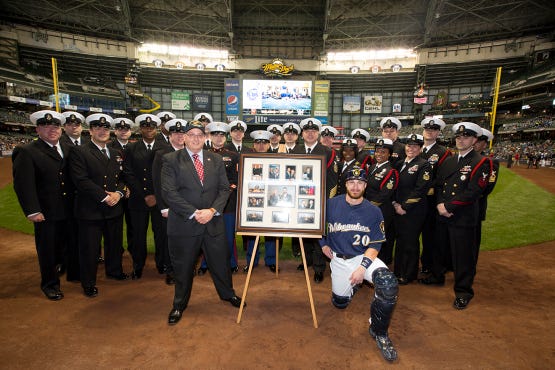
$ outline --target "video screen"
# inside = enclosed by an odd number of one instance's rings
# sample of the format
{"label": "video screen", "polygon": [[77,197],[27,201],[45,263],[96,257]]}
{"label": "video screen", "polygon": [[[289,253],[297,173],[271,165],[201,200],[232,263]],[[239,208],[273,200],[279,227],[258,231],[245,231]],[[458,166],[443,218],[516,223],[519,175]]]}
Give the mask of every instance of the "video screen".
{"label": "video screen", "polygon": [[312,113],[312,81],[278,80],[243,80],[242,91],[243,114],[254,115],[291,115],[310,116]]}

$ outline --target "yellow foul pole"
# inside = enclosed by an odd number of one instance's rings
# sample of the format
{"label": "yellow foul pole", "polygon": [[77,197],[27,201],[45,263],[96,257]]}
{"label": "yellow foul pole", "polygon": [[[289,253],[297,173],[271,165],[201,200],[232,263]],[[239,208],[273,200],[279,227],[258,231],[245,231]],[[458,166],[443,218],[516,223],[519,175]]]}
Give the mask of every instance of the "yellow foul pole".
{"label": "yellow foul pole", "polygon": [[[501,75],[502,71],[502,67],[498,67],[497,69],[495,82],[494,93],[491,116],[490,129],[490,130],[493,134],[494,130],[496,117],[496,113],[498,100],[499,91]],[[493,142],[492,140],[490,143],[489,149],[491,149]]]}
{"label": "yellow foul pole", "polygon": [[52,71],[53,79],[54,91],[56,110],[56,112],[60,113],[59,97],[58,78],[57,66],[57,62],[56,58],[52,57],[51,59],[52,65]]}

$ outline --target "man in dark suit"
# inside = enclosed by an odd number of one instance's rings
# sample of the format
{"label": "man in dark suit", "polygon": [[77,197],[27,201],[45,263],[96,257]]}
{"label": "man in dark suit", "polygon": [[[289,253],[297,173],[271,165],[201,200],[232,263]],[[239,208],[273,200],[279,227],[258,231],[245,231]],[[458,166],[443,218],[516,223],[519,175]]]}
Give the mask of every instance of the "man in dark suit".
{"label": "man in dark suit", "polygon": [[123,211],[121,201],[126,191],[126,187],[122,179],[122,164],[123,160],[121,152],[111,148],[107,145],[110,140],[110,131],[113,120],[110,116],[100,113],[96,113],[87,117],[86,122],[89,126],[92,141],[73,149],[70,158],[71,175],[77,190],[77,194],[75,202],[75,215],[78,220],[79,234],[79,250],[81,282],[86,297],[95,297],[99,293],[96,286],[97,264],[97,258],[102,239],[104,239],[105,273],[108,278],[118,280],[126,280],[129,276],[123,272],[122,263],[123,250],[122,245]]}
{"label": "man in dark suit", "polygon": [[[437,229],[438,245],[449,245],[453,262],[455,299],[453,303],[454,308],[461,310],[466,308],[474,295],[472,287],[476,271],[477,256],[476,239],[476,230],[479,220],[479,199],[488,185],[490,172],[488,160],[475,151],[473,147],[478,137],[482,135],[482,129],[477,124],[470,122],[462,122],[453,126],[458,154],[447,158],[438,171],[435,192],[437,198],[438,222]],[[445,267],[441,265],[442,259],[440,254],[438,258],[434,258],[434,263],[432,267],[432,275],[418,281],[424,284],[439,285],[444,285]]]}
{"label": "man in dark suit", "polygon": [[[315,118],[305,118],[300,123],[304,144],[295,146],[292,154],[301,154],[318,155],[323,156],[326,164],[326,177],[325,181],[326,187],[326,198],[331,198],[335,196],[337,192],[338,182],[338,168],[337,159],[334,151],[318,142],[321,125],[321,122]],[[304,241],[305,253],[307,260],[307,265],[312,265],[314,269],[314,282],[321,283],[324,278],[323,272],[325,271],[326,263],[324,256],[317,240],[313,238],[309,238]],[[303,266],[301,264],[297,269],[302,270]]]}
{"label": "man in dark suit", "polygon": [[62,135],[60,139],[64,144],[79,146],[91,141],[90,138],[82,135],[83,127],[82,125],[85,123],[85,117],[77,112],[69,111],[62,113],[66,120],[63,126],[64,133]]}
{"label": "man in dark suit", "polygon": [[[127,147],[130,144],[129,139],[132,133],[132,129],[136,126],[134,122],[127,118],[115,118],[113,121],[115,137],[108,145],[111,148],[120,151],[123,155],[124,160]],[[134,233],[133,232],[133,227],[131,221],[131,217],[128,203],[129,193],[129,188],[121,201],[124,212],[124,216],[126,227],[127,246],[128,250],[132,250]]]}
{"label": "man in dark suit", "polygon": [[163,139],[156,140],[156,128],[160,123],[160,118],[151,114],[143,114],[135,117],[135,123],[140,127],[141,139],[129,145],[126,151],[123,166],[125,181],[130,190],[130,196],[128,202],[131,218],[131,222],[134,234],[132,248],[129,249],[133,260],[133,266],[132,279],[141,279],[147,256],[147,233],[150,220],[154,236],[155,248],[155,260],[157,269],[160,274],[165,273],[166,266],[163,265],[163,245],[161,228],[162,224],[160,211],[156,206],[157,201],[152,180],[152,166],[155,151],[164,146],[168,146]]}
{"label": "man in dark suit", "polygon": [[186,127],[185,149],[167,154],[163,158],[161,182],[163,198],[169,206],[168,223],[168,246],[176,283],[173,304],[168,319],[170,325],[176,324],[181,318],[190,298],[195,265],[199,252],[203,252],[215,286],[220,298],[231,303],[234,307],[240,307],[241,299],[237,297],[233,289],[229,250],[226,242],[224,221],[222,215],[230,193],[223,159],[218,154],[203,150],[205,139],[204,126],[198,122],[192,121]]}
{"label": "man in dark suit", "polygon": [[450,156],[451,152],[437,142],[439,135],[445,126],[445,122],[437,118],[426,118],[421,121],[423,131],[424,145],[420,156],[429,162],[432,168],[431,178],[432,180],[432,185],[427,195],[428,209],[422,232],[421,273],[428,274],[431,270],[434,251],[441,247],[435,245],[435,227],[437,220],[436,199],[434,191],[438,168],[442,165],[446,158]]}
{"label": "man in dark suit", "polygon": [[169,208],[162,196],[161,180],[162,158],[165,154],[184,149],[185,131],[187,121],[179,119],[172,119],[165,123],[165,128],[169,133],[170,145],[161,147],[155,151],[154,159],[152,165],[152,178],[154,190],[157,202],[156,207],[159,211],[161,215],[161,227],[159,231],[160,235],[162,265],[165,267],[166,279],[166,284],[171,285],[175,284],[175,280],[173,274],[173,269],[169,255],[167,231],[167,220]]}
{"label": "man in dark suit", "polygon": [[61,125],[65,119],[62,114],[47,109],[33,113],[30,117],[31,121],[36,127],[39,138],[26,145],[16,147],[12,155],[13,167],[14,189],[22,209],[28,220],[34,224],[35,241],[41,276],[41,289],[49,300],[59,300],[63,298],[57,268],[69,230],[66,226],[66,219],[71,216],[69,180],[67,161],[69,149],[66,145],[60,143]]}

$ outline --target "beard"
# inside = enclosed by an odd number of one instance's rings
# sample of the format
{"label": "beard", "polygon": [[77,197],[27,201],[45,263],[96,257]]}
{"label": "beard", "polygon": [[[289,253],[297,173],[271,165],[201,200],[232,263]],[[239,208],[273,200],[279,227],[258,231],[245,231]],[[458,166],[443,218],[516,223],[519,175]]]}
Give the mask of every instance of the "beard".
{"label": "beard", "polygon": [[362,198],[364,194],[364,191],[359,191],[355,193],[351,192],[352,191],[347,190],[347,193],[348,197],[354,200],[357,200]]}

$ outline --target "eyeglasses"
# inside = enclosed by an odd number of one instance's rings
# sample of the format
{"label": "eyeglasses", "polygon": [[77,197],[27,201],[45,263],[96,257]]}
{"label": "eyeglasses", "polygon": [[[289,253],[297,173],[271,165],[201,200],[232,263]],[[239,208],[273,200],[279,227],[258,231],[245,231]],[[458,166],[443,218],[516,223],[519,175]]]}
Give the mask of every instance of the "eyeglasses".
{"label": "eyeglasses", "polygon": [[200,139],[204,138],[205,135],[203,134],[197,134],[187,133],[186,135],[191,138],[195,138]]}

